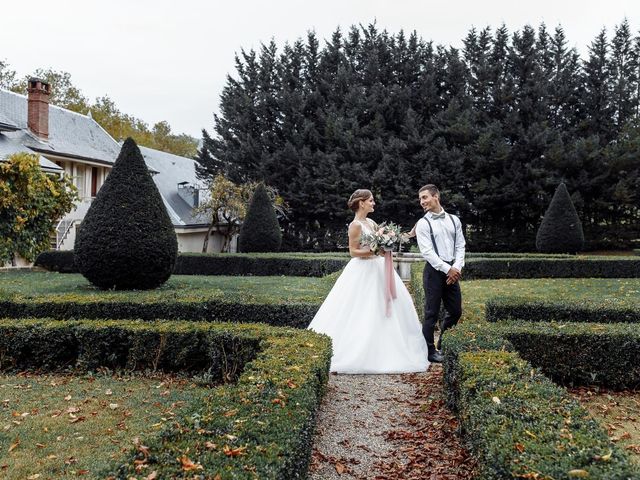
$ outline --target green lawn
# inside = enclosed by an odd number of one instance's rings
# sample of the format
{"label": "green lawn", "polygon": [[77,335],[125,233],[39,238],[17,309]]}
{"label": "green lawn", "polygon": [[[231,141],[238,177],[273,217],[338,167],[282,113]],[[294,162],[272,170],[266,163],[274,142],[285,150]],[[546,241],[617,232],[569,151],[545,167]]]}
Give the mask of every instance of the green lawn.
{"label": "green lawn", "polygon": [[640,421],[640,391],[610,391],[593,387],[582,387],[569,390],[572,396],[582,404],[589,412],[595,418],[604,426],[611,440],[627,452],[635,465],[640,467]]}
{"label": "green lawn", "polygon": [[106,291],[95,288],[80,274],[63,274],[52,272],[1,272],[0,277],[0,298],[10,298],[14,300],[36,300],[45,296],[53,301],[92,301],[99,300],[104,302],[126,300],[144,303],[165,300],[192,302],[192,301],[222,299],[229,302],[238,301],[249,303],[321,303],[331,287],[335,277],[331,275],[323,278],[297,277],[258,277],[174,275],[163,285],[157,289],[145,291]]}
{"label": "green lawn", "polygon": [[39,479],[104,478],[100,474],[120,460],[127,460],[137,440],[154,436],[165,425],[194,405],[205,401],[214,390],[197,385],[186,379],[164,376],[149,377],[133,376],[116,378],[110,375],[84,376],[58,375],[11,375],[1,374],[0,379],[0,477],[9,480]]}
{"label": "green lawn", "polygon": [[574,279],[568,278],[548,279],[521,279],[479,280],[463,281],[461,285],[463,297],[463,316],[462,321],[484,321],[485,302],[490,298],[497,297],[525,297],[533,301],[584,302],[636,306],[640,309],[640,279]]}

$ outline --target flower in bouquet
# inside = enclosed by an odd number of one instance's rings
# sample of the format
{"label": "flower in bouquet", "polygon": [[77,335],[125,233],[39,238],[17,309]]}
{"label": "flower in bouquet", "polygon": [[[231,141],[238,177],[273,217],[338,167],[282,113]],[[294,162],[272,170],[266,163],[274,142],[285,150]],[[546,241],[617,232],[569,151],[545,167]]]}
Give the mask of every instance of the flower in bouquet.
{"label": "flower in bouquet", "polygon": [[401,233],[401,227],[391,222],[388,223],[384,222],[371,234],[363,234],[360,241],[362,245],[366,245],[369,246],[373,253],[377,254],[381,251],[392,251],[398,248],[402,241]]}

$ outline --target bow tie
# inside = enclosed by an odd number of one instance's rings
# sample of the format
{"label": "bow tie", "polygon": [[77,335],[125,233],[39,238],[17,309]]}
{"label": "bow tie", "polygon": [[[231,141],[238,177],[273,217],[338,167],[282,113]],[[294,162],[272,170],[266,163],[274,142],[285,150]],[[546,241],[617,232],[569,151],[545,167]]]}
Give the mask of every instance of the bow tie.
{"label": "bow tie", "polygon": [[431,218],[434,219],[441,219],[445,217],[445,212],[443,209],[440,213],[436,213],[438,214],[432,212],[431,214]]}

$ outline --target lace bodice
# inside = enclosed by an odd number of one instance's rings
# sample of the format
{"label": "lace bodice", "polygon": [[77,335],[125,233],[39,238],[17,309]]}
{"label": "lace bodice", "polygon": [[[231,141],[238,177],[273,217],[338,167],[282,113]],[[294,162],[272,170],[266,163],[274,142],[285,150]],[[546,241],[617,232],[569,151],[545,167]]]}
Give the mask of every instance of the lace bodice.
{"label": "lace bodice", "polygon": [[363,230],[363,233],[370,234],[374,233],[374,229],[375,229],[373,221],[367,218],[364,221],[356,220],[361,226]]}

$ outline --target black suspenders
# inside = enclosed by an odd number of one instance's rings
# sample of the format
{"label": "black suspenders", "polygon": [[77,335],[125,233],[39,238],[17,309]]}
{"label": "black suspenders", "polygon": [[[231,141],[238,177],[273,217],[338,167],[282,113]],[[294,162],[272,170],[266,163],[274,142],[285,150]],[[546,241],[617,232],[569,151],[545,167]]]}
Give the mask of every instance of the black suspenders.
{"label": "black suspenders", "polygon": [[[433,232],[433,228],[431,224],[429,218],[428,220],[427,215],[425,215],[424,218],[428,224],[429,225],[431,240],[436,254],[440,257],[435,239]],[[457,230],[455,222],[452,216],[445,213],[450,219],[453,225],[454,229],[454,243],[453,241],[454,249],[454,260],[455,258],[455,248],[457,237]]]}

